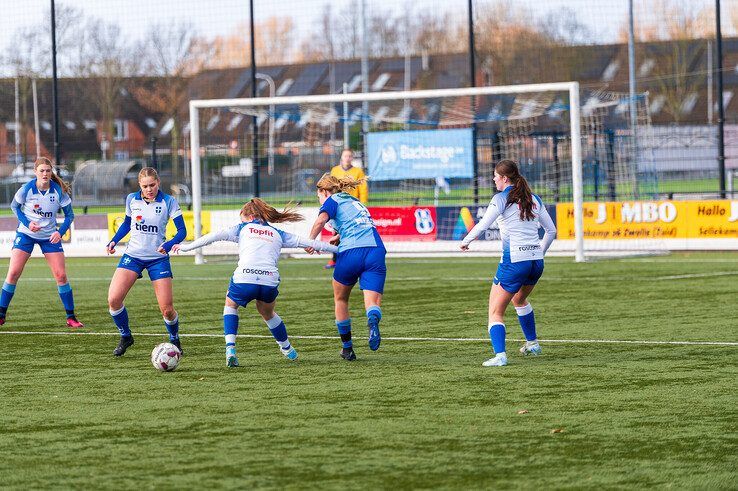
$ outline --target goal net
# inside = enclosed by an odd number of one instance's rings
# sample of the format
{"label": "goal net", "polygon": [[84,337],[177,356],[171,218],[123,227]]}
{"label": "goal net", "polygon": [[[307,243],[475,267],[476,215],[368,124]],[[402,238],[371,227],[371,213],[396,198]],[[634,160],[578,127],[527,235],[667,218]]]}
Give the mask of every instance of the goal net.
{"label": "goal net", "polygon": [[[625,94],[585,91],[581,99],[578,82],[511,86],[241,99],[191,100],[189,130],[191,153],[192,197],[196,234],[200,233],[202,211],[231,207],[235,210],[255,195],[278,207],[290,201],[300,203],[309,222],[317,211],[315,182],[339,162],[343,148],[354,149],[354,165],[362,167],[369,178],[369,207],[391,252],[430,253],[454,250],[454,243],[480,219],[494,191],[493,163],[505,158],[519,162],[521,171],[555,217],[560,233],[554,249],[574,254],[577,261],[583,261],[587,252],[636,249],[644,247],[585,234],[583,212],[595,205],[643,198],[653,191],[646,149],[650,131],[646,98],[641,94],[633,104]],[[492,229],[479,239],[478,252],[499,252],[499,233]],[[636,120],[638,132],[631,131]]]}

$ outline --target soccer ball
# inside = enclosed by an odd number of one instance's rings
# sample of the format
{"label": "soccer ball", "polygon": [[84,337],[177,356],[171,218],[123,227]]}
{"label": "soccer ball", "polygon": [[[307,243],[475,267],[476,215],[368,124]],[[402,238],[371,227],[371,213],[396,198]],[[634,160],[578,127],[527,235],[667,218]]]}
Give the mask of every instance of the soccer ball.
{"label": "soccer ball", "polygon": [[178,366],[181,355],[181,351],[173,344],[169,343],[161,343],[154,348],[151,355],[151,361],[154,367],[161,371],[169,372],[175,370]]}

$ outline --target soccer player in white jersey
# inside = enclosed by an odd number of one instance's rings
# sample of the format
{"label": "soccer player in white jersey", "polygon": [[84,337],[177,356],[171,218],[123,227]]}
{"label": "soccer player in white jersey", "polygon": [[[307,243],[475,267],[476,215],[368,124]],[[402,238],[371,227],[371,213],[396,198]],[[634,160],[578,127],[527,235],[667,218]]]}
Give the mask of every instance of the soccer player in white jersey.
{"label": "soccer player in white jersey", "polygon": [[386,250],[373,222],[368,209],[356,198],[346,192],[364,183],[365,179],[354,179],[350,176],[338,177],[326,174],[317,182],[317,195],[321,208],[311,230],[310,238],[314,240],[330,220],[340,242],[333,277],[334,302],[336,324],[342,343],[341,357],[348,361],[357,359],[352,345],[351,320],[348,305],[350,294],[357,281],[363,291],[368,330],[368,343],[371,350],[375,351],[379,349],[381,340],[379,324],[382,317],[381,304],[387,271],[385,261]]}
{"label": "soccer player in white jersey", "polygon": [[285,325],[281,318],[274,310],[280,279],[278,264],[281,249],[291,247],[308,248],[331,252],[337,251],[337,247],[318,241],[305,239],[293,234],[275,228],[269,223],[293,222],[300,221],[304,218],[288,206],[281,213],[258,198],[253,198],[243,206],[240,213],[241,223],[227,229],[208,234],[189,244],[173,246],[172,252],[189,251],[217,241],[230,241],[238,243],[239,251],[238,265],[232,276],[226,297],[223,313],[224,332],[226,345],[226,366],[237,367],[236,339],[239,320],[237,308],[255,300],[257,310],[264,320],[280,348],[281,353],[288,359],[295,360],[298,356],[297,351],[291,346]]}
{"label": "soccer player in white jersey", "polygon": [[[71,204],[69,185],[60,179],[54,172],[52,162],[44,157],[40,157],[35,161],[34,170],[36,177],[20,188],[15,195],[11,205],[19,221],[10,260],[8,272],[0,294],[0,325],[5,323],[7,309],[14,294],[17,282],[37,243],[47,261],[56,281],[59,295],[66,311],[66,325],[73,328],[85,327],[75,318],[73,294],[66,275],[65,260],[62,245],[62,237],[70,227],[74,217]],[[56,218],[59,210],[63,211],[65,218],[58,230]]]}
{"label": "soccer player in white jersey", "polygon": [[[147,270],[171,342],[181,350],[179,335],[179,317],[173,305],[172,281],[173,275],[168,253],[174,245],[182,241],[186,236],[186,229],[181,210],[175,198],[160,191],[160,178],[156,170],[147,166],[139,172],[138,180],[141,191],[127,195],[125,209],[125,219],[106,248],[108,254],[114,253],[116,245],[130,232],[130,237],[125,251],[110,282],[108,297],[109,311],[121,335],[119,343],[113,352],[114,356],[122,356],[134,342],[129,325],[128,313],[124,303],[125,297],[136,281],[142,277],[143,269]],[[165,241],[166,226],[171,218],[178,230],[172,239]]]}
{"label": "soccer player in white jersey", "polygon": [[[527,299],[544,271],[543,257],[556,235],[556,228],[540,198],[532,193],[526,179],[520,174],[517,164],[510,160],[502,160],[494,168],[494,182],[499,193],[494,195],[483,217],[461,242],[461,251],[468,251],[470,243],[496,221],[499,227],[503,246],[501,258],[489,297],[489,315],[488,332],[496,356],[484,362],[484,366],[507,366],[504,313],[511,300],[515,307],[526,342],[519,352],[525,355],[538,355],[542,352],[537,339],[533,309]],[[538,231],[541,226],[544,230],[544,236],[540,240]]]}

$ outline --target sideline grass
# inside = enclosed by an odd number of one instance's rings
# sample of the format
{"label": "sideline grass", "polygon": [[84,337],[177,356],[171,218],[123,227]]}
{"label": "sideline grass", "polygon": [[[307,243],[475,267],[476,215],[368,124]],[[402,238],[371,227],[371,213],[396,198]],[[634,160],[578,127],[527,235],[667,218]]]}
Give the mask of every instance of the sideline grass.
{"label": "sideline grass", "polygon": [[[605,344],[544,344],[544,356],[528,359],[515,355],[517,343],[509,345],[511,365],[489,370],[479,365],[490,354],[487,343],[385,341],[377,354],[367,350],[359,296],[352,299],[358,361],[351,365],[337,358],[338,340],[294,340],[301,360],[287,363],[271,339],[239,339],[240,370],[225,369],[220,338],[183,338],[186,356],[176,373],[156,373],[147,358],[158,338],[140,336],[123,359],[113,359],[114,336],[57,336],[0,334],[0,486],[7,488],[92,488],[102,484],[123,489],[163,487],[208,488],[523,488],[620,487],[735,488],[737,484],[736,391],[738,348],[719,346],[652,346]],[[532,298],[542,338],[561,339],[738,341],[733,302],[738,292],[738,254],[691,254],[579,264],[556,258],[547,261],[545,274]],[[496,267],[494,258],[390,260],[383,326],[384,336],[484,337],[489,279]],[[283,283],[277,309],[293,335],[332,335],[330,275],[317,260],[282,261]],[[220,333],[222,301],[233,263],[221,260],[196,268],[189,258],[175,258],[175,301],[185,333]],[[63,332],[61,306],[44,260],[32,260],[19,284],[4,330]],[[68,269],[80,316],[91,332],[113,332],[104,301],[114,259],[69,260]],[[148,280],[137,283],[127,301],[134,331],[165,334]],[[242,333],[268,334],[251,307],[240,316]],[[512,308],[507,314],[509,338],[521,337]]]}

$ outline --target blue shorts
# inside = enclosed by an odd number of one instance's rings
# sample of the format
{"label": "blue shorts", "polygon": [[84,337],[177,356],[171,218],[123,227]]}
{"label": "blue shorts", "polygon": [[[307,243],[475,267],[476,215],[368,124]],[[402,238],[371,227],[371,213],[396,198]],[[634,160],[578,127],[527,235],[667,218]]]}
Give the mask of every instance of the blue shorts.
{"label": "blue shorts", "polygon": [[334,270],[333,279],[340,283],[349,286],[353,286],[359,279],[360,289],[365,290],[374,291],[379,293],[383,293],[387,270],[385,262],[386,249],[383,247],[360,247],[346,250],[338,253]]}
{"label": "blue shorts", "polygon": [[517,293],[523,285],[535,285],[542,275],[544,268],[544,261],[542,259],[517,262],[515,263],[500,263],[497,270],[494,280],[494,284],[499,285],[508,292],[513,293]]}
{"label": "blue shorts", "polygon": [[227,293],[227,297],[234,301],[239,305],[245,307],[250,301],[255,300],[267,303],[271,303],[275,301],[278,295],[278,287],[248,283],[234,283],[232,278]]}
{"label": "blue shorts", "polygon": [[30,254],[33,252],[34,246],[37,243],[40,247],[43,254],[50,253],[63,252],[62,244],[60,240],[57,244],[53,244],[47,239],[36,239],[17,231],[13,247],[21,250]]}
{"label": "blue shorts", "polygon": [[118,267],[136,272],[142,278],[142,272],[145,268],[148,273],[150,280],[153,281],[165,278],[173,278],[172,269],[170,263],[169,256],[151,260],[141,260],[128,255],[124,254],[119,262]]}

